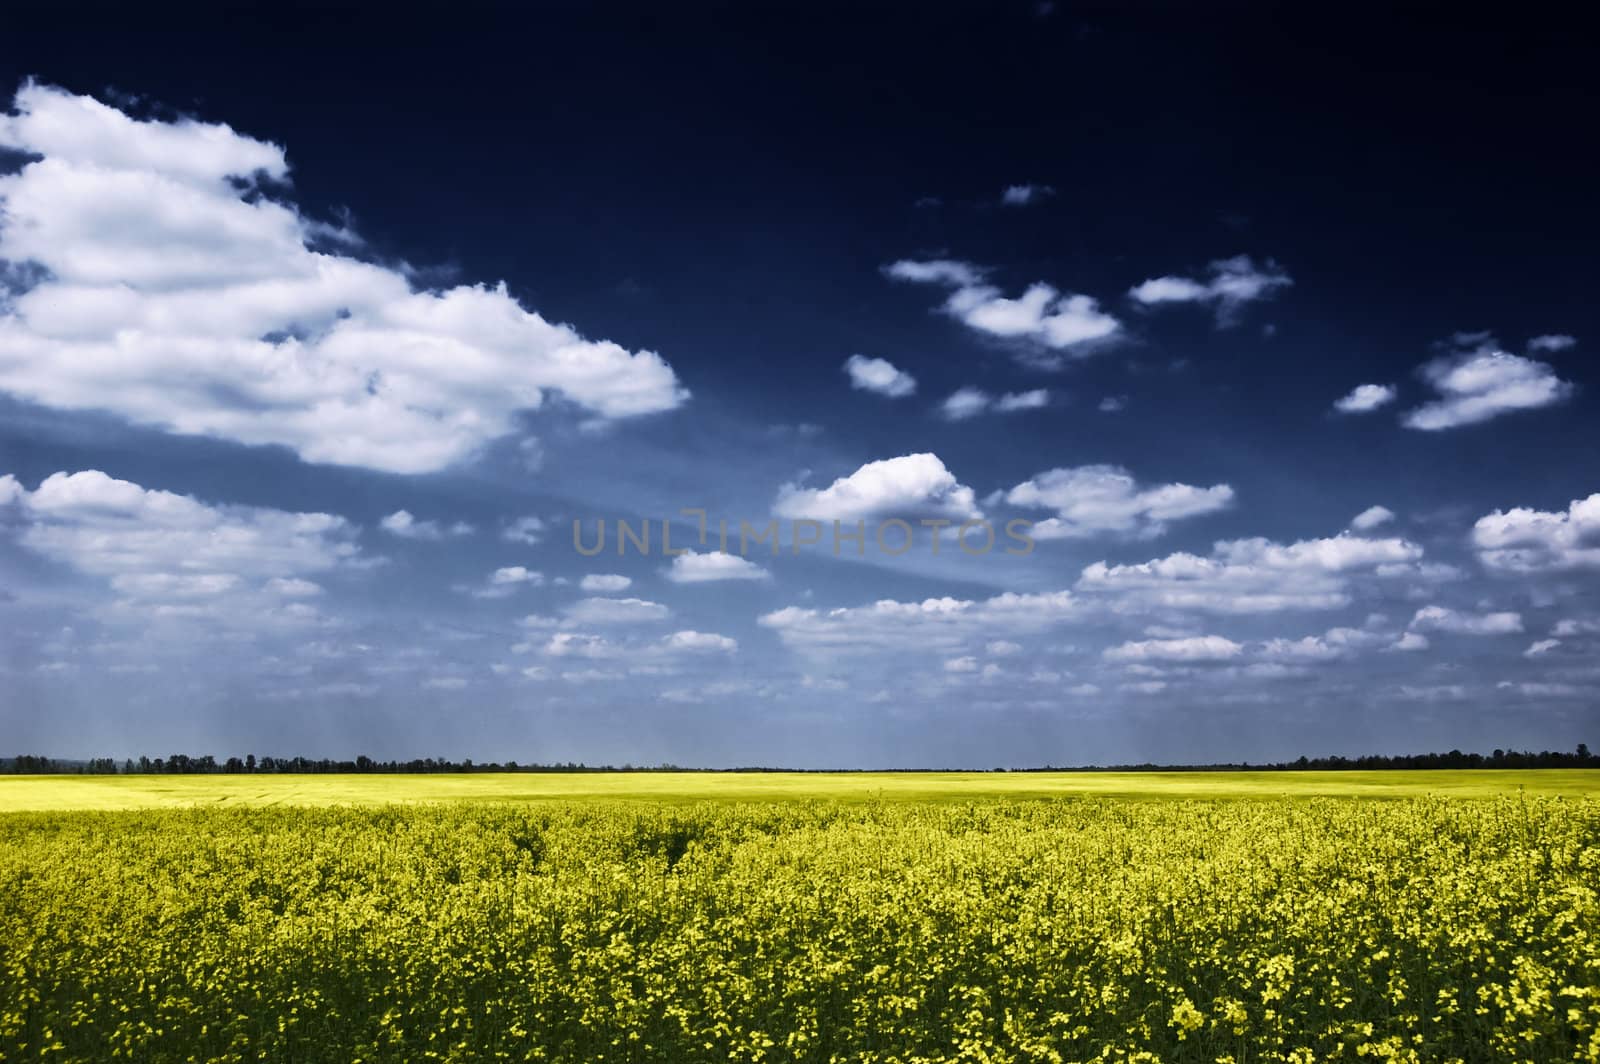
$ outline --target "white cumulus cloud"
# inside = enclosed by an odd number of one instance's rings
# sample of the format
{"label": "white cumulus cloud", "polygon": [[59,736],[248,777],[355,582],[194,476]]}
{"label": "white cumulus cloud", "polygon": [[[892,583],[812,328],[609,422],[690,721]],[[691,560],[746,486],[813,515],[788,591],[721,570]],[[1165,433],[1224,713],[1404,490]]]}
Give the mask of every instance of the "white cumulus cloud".
{"label": "white cumulus cloud", "polygon": [[845,362],[844,367],[853,388],[868,391],[891,398],[901,398],[913,394],[916,389],[916,382],[914,378],[885,359],[854,354]]}
{"label": "white cumulus cloud", "polygon": [[1128,295],[1137,303],[1146,306],[1180,303],[1206,304],[1214,307],[1219,325],[1231,324],[1245,305],[1274,295],[1278,290],[1294,283],[1289,275],[1270,259],[1258,267],[1250,256],[1241,255],[1231,258],[1216,260],[1209,264],[1206,279],[1202,281],[1179,276],[1164,276],[1147,280],[1131,289]]}
{"label": "white cumulus cloud", "polygon": [[1423,548],[1400,538],[1371,539],[1342,535],[1336,537],[1283,544],[1260,538],[1218,542],[1208,557],[1182,552],[1138,564],[1093,563],[1083,570],[1076,589],[1103,601],[1114,611],[1189,610],[1229,614],[1267,613],[1288,610],[1324,610],[1347,606],[1354,577],[1381,579],[1416,575]]}
{"label": "white cumulus cloud", "polygon": [[946,518],[959,521],[981,517],[972,488],[962,485],[934,453],[920,453],[866,463],[848,476],[838,478],[826,489],[807,489],[791,484],[781,488],[773,510],[781,517],[852,521],[878,516]]}
{"label": "white cumulus cloud", "polygon": [[776,632],[786,645],[799,649],[840,653],[880,651],[886,649],[909,651],[949,651],[978,638],[990,638],[999,634],[1024,634],[1043,631],[1078,617],[1081,605],[1069,591],[1031,594],[1004,593],[985,600],[966,600],[947,597],[911,602],[884,599],[868,605],[827,610],[790,606],[761,616],[757,623]]}
{"label": "white cumulus cloud", "polygon": [[1413,631],[1409,631],[1402,634],[1388,649],[1397,652],[1407,652],[1424,650],[1430,648],[1430,642],[1425,636]]}
{"label": "white cumulus cloud", "polygon": [[766,580],[771,574],[765,569],[742,557],[724,552],[714,551],[702,553],[691,550],[674,557],[664,576],[673,583],[702,583],[733,580]]}
{"label": "white cumulus cloud", "polygon": [[1089,537],[1107,533],[1119,533],[1147,539],[1164,533],[1171,522],[1222,510],[1231,504],[1235,493],[1227,483],[1202,488],[1180,483],[1142,487],[1128,471],[1115,466],[1093,465],[1073,468],[1054,469],[1040,473],[1007,491],[1003,497],[1009,505],[1054,511],[1054,516],[1033,525],[1032,538],[1042,540]]}
{"label": "white cumulus cloud", "polygon": [[663,647],[668,650],[678,651],[732,653],[738,646],[736,639],[718,634],[707,633],[691,630],[683,630],[671,634],[663,640]]}
{"label": "white cumulus cloud", "polygon": [[1468,613],[1435,605],[1430,605],[1418,609],[1409,626],[1412,630],[1426,632],[1441,632],[1461,635],[1482,636],[1519,633],[1524,630],[1521,615],[1515,612]]}
{"label": "white cumulus cloud", "polygon": [[1170,661],[1175,662],[1209,662],[1230,660],[1241,654],[1244,648],[1238,643],[1217,634],[1183,638],[1129,642],[1104,650],[1103,656],[1107,661],[1120,662]]}
{"label": "white cumulus cloud", "polygon": [[[902,260],[885,267],[885,274],[894,280],[945,285],[953,289],[941,309],[973,330],[1001,338],[1027,341],[1048,351],[1079,357],[1089,355],[1121,332],[1120,321],[1100,309],[1098,301],[1087,295],[1060,292],[1055,287],[1041,282],[1030,285],[1020,297],[1010,298],[985,280],[986,271],[972,264],[946,260],[924,261]],[[1055,358],[1025,355],[1025,362],[1055,365]]]}
{"label": "white cumulus cloud", "polygon": [[1394,520],[1395,516],[1394,512],[1380,505],[1375,505],[1359,513],[1351,522],[1352,529],[1359,531],[1368,531]]}
{"label": "white cumulus cloud", "polygon": [[650,601],[634,598],[588,597],[569,605],[563,612],[573,623],[596,625],[646,623],[666,619],[671,612],[666,606]]}
{"label": "white cumulus cloud", "polygon": [[474,530],[470,524],[458,522],[447,526],[432,520],[419,520],[407,510],[402,509],[380,519],[379,526],[382,530],[399,538],[418,540],[438,541],[448,536],[470,535]]}
{"label": "white cumulus cloud", "polygon": [[1472,540],[1481,561],[1490,568],[1513,572],[1528,573],[1600,566],[1600,492],[1572,502],[1566,511],[1547,512],[1524,508],[1493,512],[1479,519],[1473,526]]}
{"label": "white cumulus cloud", "polygon": [[288,447],[304,460],[402,473],[432,472],[460,462],[517,428],[517,416],[559,396],[600,420],[672,410],[688,396],[659,355],[589,339],[520,305],[502,285],[418,291],[406,272],[352,257],[356,236],[313,221],[284,199],[289,171],[282,148],[212,123],[136,119],[92,98],[27,83],[0,122],[0,146],[31,156],[16,172],[0,178],[0,259],[37,269],[39,279],[0,310],[0,390],[59,410],[102,410],[174,433]]}
{"label": "white cumulus cloud", "polygon": [[1398,392],[1394,386],[1385,384],[1361,384],[1333,404],[1336,411],[1348,414],[1367,413],[1372,412],[1392,402],[1397,398]]}
{"label": "white cumulus cloud", "polygon": [[326,513],[297,513],[261,507],[209,504],[189,496],[151,489],[91,470],[50,475],[31,493],[12,476],[0,477],[0,507],[15,508],[18,540],[26,548],[81,572],[105,579],[119,598],[115,604],[146,616],[210,616],[239,621],[259,620],[304,621],[316,618],[316,610],[305,602],[281,602],[318,596],[322,588],[304,577],[361,562],[353,524]]}
{"label": "white cumulus cloud", "polygon": [[552,635],[542,648],[542,654],[553,657],[572,657],[596,659],[614,657],[619,653],[619,648],[601,636],[585,633],[561,632]]}
{"label": "white cumulus cloud", "polygon": [[1423,367],[1420,373],[1438,394],[1438,398],[1407,413],[1402,420],[1405,427],[1425,431],[1438,431],[1483,422],[1509,412],[1542,408],[1564,401],[1574,392],[1574,386],[1558,377],[1550,364],[1503,352],[1490,344],[1471,351],[1434,360]]}
{"label": "white cumulus cloud", "polygon": [[473,597],[484,599],[497,599],[510,597],[521,587],[536,587],[544,584],[544,577],[542,573],[528,569],[522,566],[511,566],[495,569],[482,586],[469,590]]}

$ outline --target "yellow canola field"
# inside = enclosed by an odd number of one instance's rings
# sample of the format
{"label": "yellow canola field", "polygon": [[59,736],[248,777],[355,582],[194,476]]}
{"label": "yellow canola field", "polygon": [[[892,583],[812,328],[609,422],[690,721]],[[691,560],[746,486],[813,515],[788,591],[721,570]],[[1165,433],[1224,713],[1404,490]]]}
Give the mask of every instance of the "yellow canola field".
{"label": "yellow canola field", "polygon": [[1418,770],[1311,772],[863,772],[857,773],[735,772],[724,773],[646,772],[315,775],[275,774],[232,775],[0,776],[0,811],[93,809],[108,810],[203,805],[319,805],[431,802],[495,802],[608,799],[657,802],[752,801],[808,799],[936,801],[1091,796],[1134,798],[1409,797],[1432,795],[1479,797],[1511,794],[1600,795],[1600,769],[1544,769],[1540,770]]}
{"label": "yellow canola field", "polygon": [[[550,790],[610,784],[592,777],[516,778],[523,802],[463,802],[261,807],[281,781],[254,779],[205,806],[202,789],[73,791],[138,799],[128,811],[17,812],[0,817],[0,1059],[95,1061],[433,1061],[896,1062],[1597,1061],[1600,1050],[1600,799],[1524,792],[1494,797],[1250,798],[1249,786],[1288,787],[1295,778],[1221,781],[1243,795],[1194,801],[1177,788],[1158,800],[1076,795],[1041,801],[945,794],[940,802],[847,779],[859,801],[712,802],[572,801]],[[386,778],[394,798],[435,800],[478,779]],[[347,780],[296,779],[327,802],[350,801]],[[1018,775],[984,781],[1024,788],[1057,782]],[[773,781],[697,776],[734,789]],[[671,778],[629,777],[675,797]],[[783,786],[827,786],[816,777],[784,777]]]}

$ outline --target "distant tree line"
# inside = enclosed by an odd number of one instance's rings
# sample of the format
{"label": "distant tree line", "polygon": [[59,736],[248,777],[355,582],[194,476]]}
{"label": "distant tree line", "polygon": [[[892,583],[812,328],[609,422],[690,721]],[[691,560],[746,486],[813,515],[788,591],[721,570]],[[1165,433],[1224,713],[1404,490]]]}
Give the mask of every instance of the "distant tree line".
{"label": "distant tree line", "polygon": [[1454,750],[1447,753],[1386,757],[1377,754],[1351,759],[1336,757],[1311,760],[1303,756],[1286,768],[1321,770],[1353,769],[1520,768],[1600,767],[1600,756],[1593,755],[1586,744],[1580,743],[1573,753],[1545,751],[1537,753],[1495,749],[1488,756]]}
{"label": "distant tree line", "polygon": [[166,758],[145,756],[124,760],[120,766],[114,758],[98,758],[87,760],[55,759],[31,754],[0,760],[0,772],[11,774],[152,774],[348,774],[545,772],[554,773],[647,771],[694,771],[671,765],[651,766],[590,766],[575,762],[531,765],[508,762],[477,762],[469,758],[458,761],[442,758],[379,761],[363,755],[350,760],[244,755],[219,760],[213,755],[173,754]]}
{"label": "distant tree line", "polygon": [[1302,756],[1291,762],[1252,763],[1246,762],[1197,765],[1163,765],[1151,763],[1104,766],[1050,767],[1012,771],[1352,771],[1438,769],[1596,768],[1600,768],[1600,756],[1591,753],[1587,744],[1581,742],[1573,752],[1553,751],[1527,752],[1495,748],[1489,755],[1452,750],[1448,752],[1411,755],[1368,755],[1351,758],[1336,756],[1313,758]]}
{"label": "distant tree line", "polygon": [[96,758],[85,761],[53,759],[37,755],[21,755],[8,759],[0,759],[0,772],[11,774],[117,774],[119,770],[116,761],[110,758]]}
{"label": "distant tree line", "polygon": [[[526,773],[835,771],[763,768],[697,769],[667,764],[652,766],[592,766],[580,763],[523,764],[437,758],[379,761],[363,755],[350,760],[245,755],[219,761],[212,755],[174,754],[165,758],[143,756],[118,763],[113,757],[77,760],[31,755],[0,759],[0,773],[101,775],[124,774],[289,774]],[[1163,765],[1151,763],[1093,766],[1058,766],[994,771],[1040,772],[1045,771],[1307,771],[1445,769],[1600,768],[1600,758],[1581,742],[1574,752],[1549,751],[1531,752],[1497,749],[1487,755],[1457,751],[1414,755],[1300,758],[1294,761],[1257,764],[1246,762],[1197,765]],[[914,769],[903,771],[943,771]]]}

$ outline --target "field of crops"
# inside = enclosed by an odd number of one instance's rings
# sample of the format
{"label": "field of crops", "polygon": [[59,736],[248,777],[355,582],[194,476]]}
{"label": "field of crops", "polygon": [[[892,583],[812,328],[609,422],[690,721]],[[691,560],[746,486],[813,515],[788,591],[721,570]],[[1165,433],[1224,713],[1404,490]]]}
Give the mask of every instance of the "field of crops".
{"label": "field of crops", "polygon": [[1126,798],[648,803],[603,800],[317,807],[251,806],[8,813],[0,817],[0,1059],[183,1061],[1205,1061],[1597,1061],[1600,1047],[1600,799],[1513,793],[1492,798],[1153,800]]}
{"label": "field of crops", "polygon": [[933,802],[1074,797],[1116,797],[1142,800],[1319,797],[1491,797],[1515,794],[1600,797],[1600,771],[1589,769],[1481,770],[1065,772],[642,772],[271,775],[108,775],[0,776],[0,812],[244,806],[581,801],[607,801],[681,804],[804,800]]}

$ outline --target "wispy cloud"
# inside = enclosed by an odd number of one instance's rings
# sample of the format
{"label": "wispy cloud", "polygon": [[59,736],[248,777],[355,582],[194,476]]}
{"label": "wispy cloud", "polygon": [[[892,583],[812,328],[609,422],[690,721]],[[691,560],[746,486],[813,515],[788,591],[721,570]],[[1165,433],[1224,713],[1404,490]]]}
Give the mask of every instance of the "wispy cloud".
{"label": "wispy cloud", "polygon": [[1022,360],[1031,364],[1054,365],[1057,356],[1085,357],[1118,336],[1122,325],[1115,317],[1101,310],[1097,300],[1087,295],[1062,292],[1043,281],[1029,286],[1019,297],[1011,298],[984,279],[988,271],[970,263],[948,260],[919,261],[901,260],[883,268],[889,278],[906,282],[940,284],[953,289],[940,309],[972,329],[992,337],[1023,342],[1056,356],[1023,353]]}
{"label": "wispy cloud", "polygon": [[475,530],[470,523],[459,521],[446,525],[434,520],[420,520],[403,508],[384,517],[379,522],[379,527],[385,532],[398,538],[435,541],[450,537],[471,535]]}
{"label": "wispy cloud", "polygon": [[1022,207],[1035,205],[1055,195],[1055,189],[1049,185],[1039,184],[1014,184],[1006,187],[1002,192],[1000,201],[1002,205],[1012,207]]}
{"label": "wispy cloud", "polygon": [[1218,325],[1226,327],[1234,323],[1242,309],[1250,303],[1269,298],[1294,283],[1288,273],[1270,259],[1258,266],[1249,255],[1211,261],[1204,280],[1169,275],[1149,279],[1131,289],[1128,294],[1136,303],[1148,307],[1175,304],[1201,304],[1213,307]]}
{"label": "wispy cloud", "polygon": [[911,375],[899,369],[885,359],[868,357],[857,354],[850,356],[843,367],[850,379],[852,388],[868,391],[890,398],[902,398],[913,394],[916,390],[916,381]]}
{"label": "wispy cloud", "polygon": [[1350,414],[1370,413],[1393,402],[1397,397],[1397,391],[1392,385],[1382,384],[1361,384],[1333,404],[1335,410],[1341,413]]}
{"label": "wispy cloud", "polygon": [[1050,395],[1048,390],[1043,388],[994,396],[976,387],[962,387],[941,402],[939,409],[940,414],[948,420],[959,421],[989,413],[1013,413],[1044,408],[1049,405]]}

